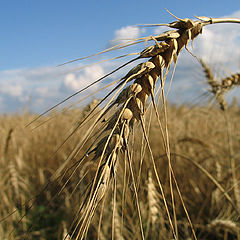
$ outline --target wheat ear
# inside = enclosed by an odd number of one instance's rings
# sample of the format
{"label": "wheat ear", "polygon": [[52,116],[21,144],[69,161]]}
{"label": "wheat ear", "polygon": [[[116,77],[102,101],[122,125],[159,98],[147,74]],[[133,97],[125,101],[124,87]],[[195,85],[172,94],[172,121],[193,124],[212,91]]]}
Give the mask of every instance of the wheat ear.
{"label": "wheat ear", "polygon": [[[119,106],[119,110],[109,118],[105,131],[110,131],[110,135],[106,138],[103,138],[91,152],[95,152],[95,158],[100,157],[99,165],[101,165],[101,169],[99,167],[91,188],[80,223],[81,221],[81,226],[77,237],[85,234],[90,223],[90,220],[96,207],[99,203],[106,193],[111,177],[111,172],[114,172],[115,165],[118,160],[118,152],[127,149],[129,134],[136,121],[142,122],[145,111],[147,98],[152,95],[158,78],[160,77],[163,83],[165,77],[162,77],[166,68],[165,75],[167,74],[172,62],[177,60],[177,57],[184,46],[185,46],[199,34],[202,32],[202,23],[198,21],[194,22],[189,19],[187,20],[180,20],[170,26],[178,29],[153,37],[156,44],[147,48],[140,53],[140,58],[150,58],[150,60],[140,64],[130,70],[123,79],[122,82],[125,83],[135,80],[132,84],[123,90],[119,95],[113,104]],[[106,171],[102,174],[102,169],[109,169]],[[142,238],[144,238],[143,228],[142,233]],[[102,179],[106,179],[102,183]],[[169,218],[170,220],[170,214],[168,213]]]}
{"label": "wheat ear", "polygon": [[222,79],[219,81],[216,80],[210,68],[203,60],[204,59],[200,59],[199,61],[201,64],[204,70],[207,80],[207,82],[210,86],[211,90],[210,90],[214,95],[216,98],[216,100],[220,106],[220,107],[222,110],[226,110],[227,108],[227,103],[225,99],[225,94],[233,88],[239,86],[240,84],[240,73],[232,74],[232,75]]}

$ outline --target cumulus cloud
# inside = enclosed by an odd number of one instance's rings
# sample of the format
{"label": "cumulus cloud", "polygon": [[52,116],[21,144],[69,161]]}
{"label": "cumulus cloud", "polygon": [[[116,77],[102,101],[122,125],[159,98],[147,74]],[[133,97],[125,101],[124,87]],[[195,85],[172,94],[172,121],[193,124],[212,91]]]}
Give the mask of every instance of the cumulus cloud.
{"label": "cumulus cloud", "polygon": [[113,41],[112,39],[111,44],[117,44],[122,43],[126,40],[133,39],[140,37],[145,31],[145,29],[137,27],[138,26],[127,26],[120,28],[115,31]]}
{"label": "cumulus cloud", "polygon": [[[210,64],[217,65],[221,66],[234,72],[238,70],[239,66],[238,65],[240,58],[240,33],[238,24],[224,23],[226,24],[213,24],[215,25],[204,27],[203,34],[198,37],[195,42],[193,51],[197,56],[201,57]],[[238,11],[228,16],[222,16],[225,17],[235,17],[240,18],[240,11]]]}
{"label": "cumulus cloud", "polygon": [[[105,69],[109,68],[108,64],[102,65],[104,66],[96,65],[87,67],[82,70],[77,72],[72,70],[69,66],[61,68],[53,67],[46,67],[26,69],[16,69],[0,71],[0,87],[1,103],[0,112],[13,112],[27,107],[23,105],[27,105],[32,108],[28,111],[41,112],[54,105],[71,94],[90,84],[91,83],[104,75]],[[95,85],[90,89],[85,91],[81,96],[85,96],[90,91],[96,91],[100,83]]]}
{"label": "cumulus cloud", "polygon": [[226,68],[230,68],[232,71],[236,71],[237,64],[235,64],[239,61],[240,51],[240,31],[233,26],[229,26],[229,29],[225,26],[222,27],[216,26],[216,28],[206,28],[203,33],[196,41],[195,48],[193,49],[194,53],[202,58],[209,63],[225,65]]}
{"label": "cumulus cloud", "polygon": [[153,31],[155,36],[156,35],[157,35],[170,30],[169,29],[167,26],[157,26],[159,27],[155,27]]}
{"label": "cumulus cloud", "polygon": [[14,97],[18,97],[22,96],[23,91],[22,86],[16,84],[12,84],[7,82],[1,85],[0,93],[7,94]]}
{"label": "cumulus cloud", "polygon": [[[103,76],[104,76],[104,71],[103,67],[99,66],[95,65],[97,66],[90,66],[85,68],[81,74],[71,73],[67,74],[64,79],[64,84],[67,88],[71,90],[76,91],[80,90],[82,88],[86,87],[90,83],[98,79]],[[96,89],[95,90],[98,88],[98,84],[95,84],[92,89]]]}
{"label": "cumulus cloud", "polygon": [[[44,68],[24,69],[15,69],[0,71],[0,93],[2,98],[2,102],[0,110],[2,112],[13,112],[22,109],[31,101],[33,109],[29,109],[37,112],[42,110],[44,106],[39,105],[35,105],[37,99],[41,98],[45,99],[45,104],[52,96],[49,94],[43,94],[43,88],[48,91],[52,93],[56,92],[55,87],[58,81],[57,72],[55,68],[48,67]],[[47,81],[47,86],[45,85]]]}

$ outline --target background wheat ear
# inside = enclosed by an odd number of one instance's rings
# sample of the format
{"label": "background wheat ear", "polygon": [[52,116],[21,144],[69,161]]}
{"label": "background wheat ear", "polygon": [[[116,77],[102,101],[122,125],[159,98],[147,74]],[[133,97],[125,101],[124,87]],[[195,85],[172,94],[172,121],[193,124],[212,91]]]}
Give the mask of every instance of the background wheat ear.
{"label": "background wheat ear", "polygon": [[200,59],[199,61],[202,66],[204,70],[207,81],[210,87],[210,91],[215,97],[217,102],[222,110],[226,110],[227,108],[227,103],[225,99],[225,96],[227,92],[228,92],[235,87],[238,87],[240,84],[240,75],[239,73],[233,74],[230,76],[220,79],[220,81],[216,80],[210,68],[203,60],[204,59]]}

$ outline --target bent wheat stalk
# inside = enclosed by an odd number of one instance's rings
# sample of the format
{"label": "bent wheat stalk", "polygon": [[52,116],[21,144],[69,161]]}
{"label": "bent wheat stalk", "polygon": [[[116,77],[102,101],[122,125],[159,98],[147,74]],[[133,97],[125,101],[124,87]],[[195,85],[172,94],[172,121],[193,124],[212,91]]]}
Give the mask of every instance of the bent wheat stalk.
{"label": "bent wheat stalk", "polygon": [[[177,62],[178,56],[183,48],[187,48],[188,43],[202,33],[203,27],[209,24],[228,22],[240,23],[240,19],[216,19],[197,16],[198,20],[194,21],[190,19],[179,19],[172,23],[166,25],[177,30],[171,30],[159,35],[145,38],[146,41],[154,40],[155,44],[143,50],[136,59],[149,58],[147,62],[142,63],[131,69],[127,75],[121,80],[125,83],[133,81],[133,83],[121,91],[116,99],[104,112],[99,118],[103,118],[112,107],[117,105],[118,109],[107,121],[107,125],[103,132],[108,137],[103,137],[98,143],[89,153],[95,153],[94,160],[100,158],[95,178],[91,186],[84,205],[82,205],[82,215],[76,226],[80,225],[76,239],[83,239],[86,234],[95,210],[105,195],[112,179],[114,178],[117,170],[117,165],[119,161],[119,153],[128,151],[128,147],[129,135],[133,128],[136,122],[141,122],[141,125],[144,129],[144,118],[146,110],[146,103],[149,96],[154,100],[154,90],[159,77],[163,88],[165,80],[172,62]],[[175,228],[174,228],[162,188],[160,180],[158,182],[165,204],[170,225],[175,239],[177,239],[177,233]],[[230,89],[229,79],[223,80],[221,86],[225,89]],[[142,237],[144,240],[144,229],[142,225],[140,209],[138,208]],[[215,82],[213,79],[208,83],[214,86]],[[231,84],[236,82],[232,75]],[[158,179],[158,174],[155,167],[154,172]],[[194,239],[196,236],[192,228]]]}

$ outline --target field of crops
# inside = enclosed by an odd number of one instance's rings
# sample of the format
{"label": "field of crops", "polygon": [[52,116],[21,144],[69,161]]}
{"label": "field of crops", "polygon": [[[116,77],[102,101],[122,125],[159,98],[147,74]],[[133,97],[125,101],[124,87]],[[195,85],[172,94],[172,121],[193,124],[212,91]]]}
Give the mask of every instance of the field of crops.
{"label": "field of crops", "polygon": [[[190,107],[186,106],[176,107],[169,105],[168,110],[168,121],[172,168],[177,184],[173,183],[174,206],[172,204],[169,177],[168,161],[160,135],[155,115],[153,116],[149,130],[150,141],[158,173],[163,187],[171,218],[175,215],[179,238],[186,239],[192,236],[188,220],[178,193],[178,187],[195,230],[198,239],[236,239],[239,231],[237,210],[240,203],[239,182],[240,178],[239,171],[240,140],[239,127],[240,108],[232,105],[227,112],[223,112],[216,107]],[[23,126],[34,117],[27,114],[12,116],[1,116],[0,120],[1,124],[1,160],[1,218],[18,209],[15,213],[1,223],[1,237],[14,230],[12,239],[63,239],[63,234],[68,232],[74,217],[82,201],[81,196],[84,190],[91,180],[91,175],[79,182],[89,168],[96,163],[88,161],[78,168],[60,194],[57,194],[70,174],[68,173],[55,184],[51,184],[41,193],[49,178],[65,160],[87,129],[87,125],[78,131],[59,151],[55,152],[66,136],[70,126],[83,118],[86,112],[75,110],[59,115],[35,130],[30,131]],[[114,231],[116,239],[140,239],[141,235],[132,180],[130,174],[125,172],[125,168],[129,169],[123,155],[121,156],[116,174],[116,191],[114,196],[114,189],[110,188],[103,206],[98,208],[89,229],[89,239],[95,239],[98,231],[100,217],[102,213],[102,221],[99,233],[100,239],[109,239],[109,235]],[[134,131],[135,140],[129,145],[134,145],[132,156],[132,166],[137,186],[139,207],[146,239],[170,239],[172,235],[168,218],[156,179],[153,173],[151,158],[149,153],[144,144],[144,138],[142,133],[137,127]],[[86,148],[80,151],[73,161],[68,165],[72,165],[85,153]],[[18,222],[24,212],[28,212],[25,218]],[[113,221],[113,208],[115,208],[114,223],[114,228],[112,231]],[[33,196],[37,196],[36,200],[29,201]],[[123,175],[127,174],[125,181]],[[115,202],[113,207],[113,198]]]}

